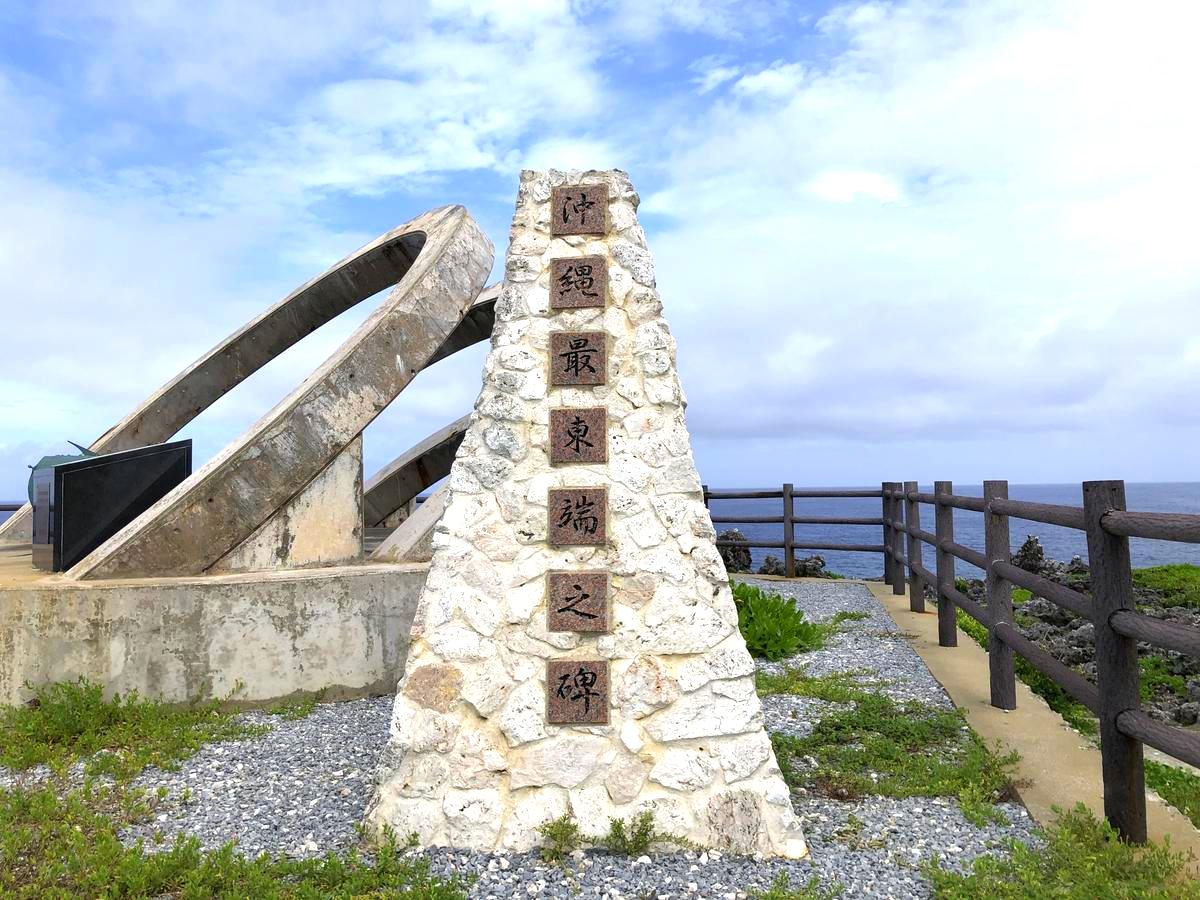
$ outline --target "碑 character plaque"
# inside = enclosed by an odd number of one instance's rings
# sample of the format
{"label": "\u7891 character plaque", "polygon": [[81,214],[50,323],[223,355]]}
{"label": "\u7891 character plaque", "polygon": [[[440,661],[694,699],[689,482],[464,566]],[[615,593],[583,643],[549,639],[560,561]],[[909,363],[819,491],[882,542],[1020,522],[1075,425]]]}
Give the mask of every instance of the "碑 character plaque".
{"label": "\u7891 character plaque", "polygon": [[574,572],[554,571],[547,574],[547,630],[558,632],[605,632],[609,631],[608,574],[602,571],[580,571]]}
{"label": "\u7891 character plaque", "polygon": [[609,723],[609,675],[608,662],[603,660],[548,660],[547,665],[547,723],[552,724],[574,724],[605,725]]}
{"label": "\u7891 character plaque", "polygon": [[551,332],[550,337],[550,386],[592,386],[605,384],[607,376],[607,335],[603,332]]}
{"label": "\u7891 character plaque", "polygon": [[551,408],[549,419],[549,434],[550,464],[555,465],[574,463],[607,463],[607,410],[603,407],[589,408]]}
{"label": "\u7891 character plaque", "polygon": [[607,229],[608,189],[606,185],[572,185],[553,188],[551,199],[551,235],[603,235]]}
{"label": "\u7891 character plaque", "polygon": [[607,297],[607,261],[599,255],[551,260],[550,297],[550,309],[564,309],[605,307]]}
{"label": "\u7891 character plaque", "polygon": [[607,489],[602,487],[549,489],[548,494],[548,539],[551,546],[600,545],[606,544]]}

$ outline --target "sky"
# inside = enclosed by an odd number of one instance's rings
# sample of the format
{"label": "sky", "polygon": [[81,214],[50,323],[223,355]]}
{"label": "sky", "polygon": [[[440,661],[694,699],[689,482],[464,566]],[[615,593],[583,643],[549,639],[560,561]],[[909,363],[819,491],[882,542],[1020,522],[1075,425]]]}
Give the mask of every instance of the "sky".
{"label": "sky", "polygon": [[[0,501],[23,497],[29,462],[93,440],[180,370],[289,291],[379,234],[439,204],[464,203],[492,238],[499,275],[521,168],[622,168],[632,175],[678,354],[698,468],[709,485],[863,485],[887,480],[1200,481],[1200,251],[1200,128],[1195,117],[1200,3],[1178,2],[774,2],[718,0],[360,0],[140,0],[0,1]],[[366,318],[371,301],[339,317],[235,389],[184,430],[201,464],[287,394]],[[472,406],[486,349],[481,344],[422,373],[365,433],[367,475]]]}

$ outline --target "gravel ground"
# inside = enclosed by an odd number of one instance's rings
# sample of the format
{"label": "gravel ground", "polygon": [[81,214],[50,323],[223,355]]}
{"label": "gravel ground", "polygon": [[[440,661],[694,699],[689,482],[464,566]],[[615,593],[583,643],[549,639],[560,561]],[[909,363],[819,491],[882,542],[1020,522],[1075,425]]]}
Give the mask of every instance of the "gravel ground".
{"label": "gravel ground", "polygon": [[[949,865],[963,866],[1009,837],[1030,840],[1032,823],[1022,806],[1004,805],[1010,825],[978,828],[965,822],[954,799],[868,797],[852,803],[798,795],[794,801],[812,851],[808,859],[796,862],[740,857],[716,853],[663,853],[634,860],[593,850],[579,855],[562,869],[545,865],[536,854],[485,854],[447,850],[424,851],[435,873],[475,876],[472,897],[736,898],[753,889],[767,887],[781,870],[798,886],[817,876],[823,885],[842,884],[845,897],[929,897],[929,887],[920,874],[920,863],[936,855]],[[376,760],[387,738],[391,697],[318,706],[310,716],[293,722],[261,713],[246,714],[248,719],[274,729],[261,737],[206,746],[175,773],[148,769],[136,783],[152,791],[164,787],[168,794],[157,820],[127,831],[127,840],[191,833],[210,849],[234,838],[248,855],[266,852],[306,858],[351,846],[370,795]],[[916,699],[945,707],[953,704],[896,630],[894,623],[865,587],[856,584],[760,582],[765,587],[793,597],[810,618],[825,619],[842,610],[868,614],[831,638],[828,648],[763,668],[802,664],[812,674],[868,669],[883,690],[898,700]],[[805,698],[774,696],[763,701],[768,729],[798,733],[833,705]],[[0,787],[12,776],[0,769]]]}

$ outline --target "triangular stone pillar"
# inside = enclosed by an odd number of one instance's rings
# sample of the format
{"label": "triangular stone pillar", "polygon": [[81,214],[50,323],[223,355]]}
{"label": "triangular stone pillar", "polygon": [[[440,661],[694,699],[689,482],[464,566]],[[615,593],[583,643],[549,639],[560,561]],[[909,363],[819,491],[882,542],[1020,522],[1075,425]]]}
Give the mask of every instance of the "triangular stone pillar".
{"label": "triangular stone pillar", "polygon": [[521,179],[491,350],[474,416],[453,466],[446,511],[435,532],[430,573],[420,603],[368,822],[430,845],[525,850],[540,842],[537,826],[570,812],[586,834],[607,832],[608,820],[653,810],[659,830],[710,847],[793,857],[805,855],[805,843],[763,724],[751,660],[738,629],[735,608],[691,453],[672,339],[656,292],[653,264],[636,216],[638,197],[624,172],[526,172]]}

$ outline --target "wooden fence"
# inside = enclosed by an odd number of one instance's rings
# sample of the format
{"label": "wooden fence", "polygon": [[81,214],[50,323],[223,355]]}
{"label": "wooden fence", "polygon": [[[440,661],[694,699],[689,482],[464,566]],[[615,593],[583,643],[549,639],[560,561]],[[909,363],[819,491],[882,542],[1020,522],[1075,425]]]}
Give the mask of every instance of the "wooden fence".
{"label": "wooden fence", "polygon": [[[955,495],[950,481],[935,482],[933,494],[920,492],[916,482],[884,482],[879,491],[795,490],[789,483],[780,491],[704,491],[706,505],[710,499],[783,499],[783,515],[776,517],[713,516],[713,524],[778,523],[783,525],[784,541],[719,541],[717,545],[784,549],[787,575],[795,574],[794,550],[824,549],[883,553],[885,579],[898,596],[908,591],[912,611],[925,612],[925,588],[936,597],[940,646],[957,646],[956,607],[987,629],[991,704],[1002,709],[1016,708],[1014,659],[1017,653],[1099,718],[1105,815],[1125,840],[1142,843],[1147,836],[1143,749],[1144,743],[1193,766],[1200,766],[1200,733],[1158,722],[1140,708],[1140,670],[1136,648],[1139,641],[1200,659],[1200,629],[1146,615],[1136,610],[1128,538],[1134,537],[1200,544],[1200,515],[1134,512],[1126,509],[1124,481],[1083,482],[1081,507],[1010,500],[1007,481],[985,481],[982,498]],[[1089,557],[1091,597],[1012,565],[1009,522],[1012,517],[1085,531]],[[1015,628],[1011,590],[1015,584],[1093,623],[1096,650],[1096,684],[1055,658]],[[795,516],[792,500],[801,497],[880,497],[881,518],[819,518]],[[794,525],[882,525],[882,544],[829,544],[794,540]],[[981,552],[954,541],[954,509],[984,514],[984,548]],[[986,606],[977,603],[955,588],[955,560],[962,560],[985,571]],[[933,506],[934,532],[922,529],[920,505]],[[936,560],[932,571],[925,566],[923,546],[932,546]]]}
{"label": "wooden fence", "polygon": [[880,527],[886,524],[885,519],[889,510],[888,501],[884,499],[880,517],[808,517],[795,515],[794,500],[805,498],[883,498],[882,490],[795,489],[792,484],[784,484],[780,491],[710,491],[707,485],[703,486],[704,503],[708,506],[711,500],[756,499],[779,499],[783,501],[782,516],[711,516],[713,524],[781,524],[783,529],[783,541],[717,541],[718,547],[737,547],[784,550],[785,573],[789,578],[795,575],[795,550],[854,551],[879,553],[883,555],[885,570],[891,565],[885,544],[844,544],[797,541],[795,535],[795,525],[859,525]]}

